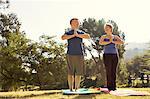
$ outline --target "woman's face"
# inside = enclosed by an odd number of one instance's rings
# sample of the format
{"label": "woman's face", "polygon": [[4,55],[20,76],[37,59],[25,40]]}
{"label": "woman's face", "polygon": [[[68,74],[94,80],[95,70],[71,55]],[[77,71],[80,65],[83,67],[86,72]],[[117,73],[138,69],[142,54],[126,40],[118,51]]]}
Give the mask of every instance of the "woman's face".
{"label": "woman's face", "polygon": [[104,29],[105,33],[110,34],[112,34],[112,30],[111,26],[107,25],[106,25]]}
{"label": "woman's face", "polygon": [[75,29],[79,28],[79,21],[78,20],[74,20],[71,22],[71,26],[74,30]]}

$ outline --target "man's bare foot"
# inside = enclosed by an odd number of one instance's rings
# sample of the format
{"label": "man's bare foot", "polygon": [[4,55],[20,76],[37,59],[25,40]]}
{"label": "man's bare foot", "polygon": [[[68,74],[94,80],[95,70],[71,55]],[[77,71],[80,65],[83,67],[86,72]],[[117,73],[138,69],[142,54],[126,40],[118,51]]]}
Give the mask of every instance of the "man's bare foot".
{"label": "man's bare foot", "polygon": [[73,91],[73,89],[70,89],[70,91]]}

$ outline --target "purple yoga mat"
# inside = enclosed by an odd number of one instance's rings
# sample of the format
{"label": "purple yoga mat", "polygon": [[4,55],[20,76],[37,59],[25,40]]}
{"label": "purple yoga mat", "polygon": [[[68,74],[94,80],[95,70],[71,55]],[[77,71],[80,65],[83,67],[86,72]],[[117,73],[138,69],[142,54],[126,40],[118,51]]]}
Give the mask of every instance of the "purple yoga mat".
{"label": "purple yoga mat", "polygon": [[120,89],[119,91],[119,89],[115,91],[110,91],[109,93],[116,96],[146,96],[150,95],[150,93],[142,91],[138,91],[130,90]]}

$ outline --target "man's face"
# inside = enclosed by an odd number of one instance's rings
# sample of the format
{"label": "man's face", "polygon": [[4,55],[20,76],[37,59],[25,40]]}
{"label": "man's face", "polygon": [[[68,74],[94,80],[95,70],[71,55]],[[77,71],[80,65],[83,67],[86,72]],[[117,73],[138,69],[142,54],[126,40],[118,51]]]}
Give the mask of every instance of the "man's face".
{"label": "man's face", "polygon": [[72,20],[71,25],[72,28],[75,29],[79,28],[79,21],[77,20]]}

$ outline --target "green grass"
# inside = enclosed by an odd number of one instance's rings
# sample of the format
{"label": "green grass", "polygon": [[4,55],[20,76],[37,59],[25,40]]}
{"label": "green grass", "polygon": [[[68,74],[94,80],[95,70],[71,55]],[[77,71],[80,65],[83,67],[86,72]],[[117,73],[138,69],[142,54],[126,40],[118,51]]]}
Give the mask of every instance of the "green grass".
{"label": "green grass", "polygon": [[[23,91],[15,92],[0,92],[0,98],[23,98],[38,99],[150,99],[150,96],[129,96],[125,97],[127,96],[124,97],[116,96],[108,94],[103,93],[101,94],[82,95],[62,95],[61,90],[49,90],[47,91],[27,91],[21,92]],[[140,91],[146,91],[150,93],[150,88],[119,88],[122,89],[130,89]]]}

